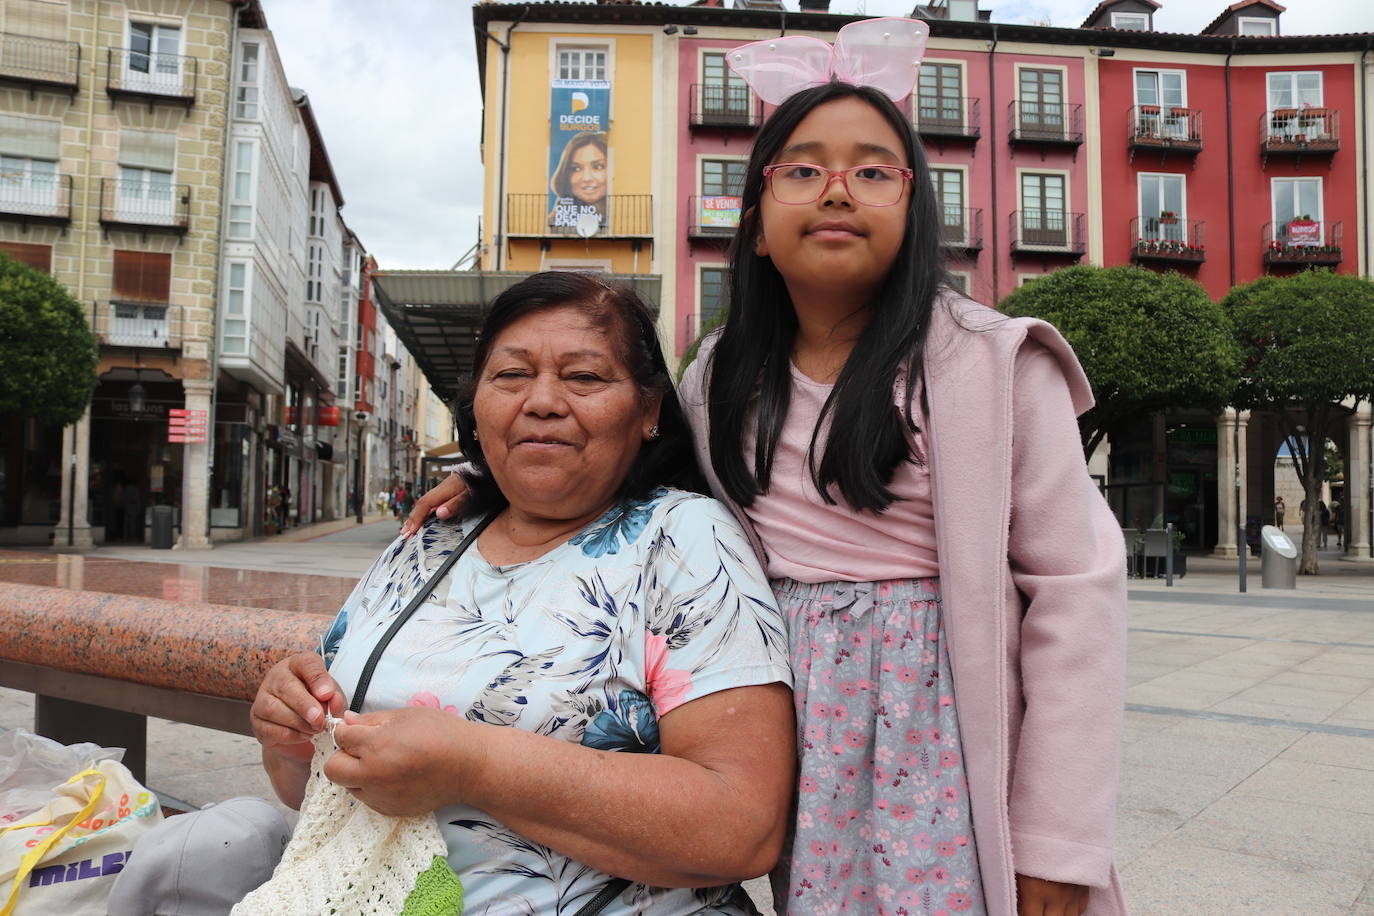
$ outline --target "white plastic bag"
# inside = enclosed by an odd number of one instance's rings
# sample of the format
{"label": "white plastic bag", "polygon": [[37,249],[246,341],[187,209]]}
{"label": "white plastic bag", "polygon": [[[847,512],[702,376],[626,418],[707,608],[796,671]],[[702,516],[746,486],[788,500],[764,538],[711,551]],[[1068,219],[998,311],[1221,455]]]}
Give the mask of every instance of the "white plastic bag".
{"label": "white plastic bag", "polygon": [[51,800],[54,786],[63,784],[73,776],[102,760],[122,761],[123,748],[103,748],[93,743],[81,743],[65,746],[55,741],[20,728],[10,731],[0,731],[0,828],[13,823],[44,806]]}

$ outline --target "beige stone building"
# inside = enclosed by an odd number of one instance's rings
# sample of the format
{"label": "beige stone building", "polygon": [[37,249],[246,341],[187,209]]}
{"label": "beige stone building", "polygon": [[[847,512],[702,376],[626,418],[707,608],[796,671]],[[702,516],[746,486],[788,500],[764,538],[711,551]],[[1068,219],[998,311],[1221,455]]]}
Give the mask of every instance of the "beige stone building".
{"label": "beige stone building", "polygon": [[210,424],[215,360],[215,314],[220,277],[221,204],[231,51],[236,28],[261,14],[256,5],[221,0],[0,0],[0,250],[54,274],[84,306],[100,343],[99,383],[85,418],[67,429],[0,420],[0,537],[30,542],[52,530],[54,545],[90,546],[94,542],[143,539],[154,506],[172,506],[182,547],[208,547],[209,434],[191,432],[183,444],[167,425],[175,410],[199,411]]}

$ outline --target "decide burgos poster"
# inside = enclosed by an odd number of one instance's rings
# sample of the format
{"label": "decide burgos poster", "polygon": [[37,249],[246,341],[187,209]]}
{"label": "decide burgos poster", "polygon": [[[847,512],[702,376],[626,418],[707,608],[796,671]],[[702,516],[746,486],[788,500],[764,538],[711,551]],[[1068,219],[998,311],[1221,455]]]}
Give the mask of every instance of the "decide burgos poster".
{"label": "decide burgos poster", "polygon": [[549,152],[549,225],[554,229],[575,230],[584,217],[595,216],[597,226],[605,226],[610,178],[608,137],[610,82],[598,80],[554,80],[551,84],[551,130]]}

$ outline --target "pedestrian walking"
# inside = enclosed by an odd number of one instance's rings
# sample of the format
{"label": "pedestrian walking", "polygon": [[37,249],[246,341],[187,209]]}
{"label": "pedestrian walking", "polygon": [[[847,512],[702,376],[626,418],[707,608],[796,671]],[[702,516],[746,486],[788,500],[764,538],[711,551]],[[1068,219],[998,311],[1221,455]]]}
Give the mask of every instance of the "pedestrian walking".
{"label": "pedestrian walking", "polygon": [[[799,747],[799,787],[792,838],[774,876],[778,913],[879,912],[875,894],[963,914],[1062,913],[1113,916],[1125,912],[1112,855],[1123,694],[1126,596],[1119,525],[1093,484],[1078,448],[1075,416],[1091,406],[1090,386],[1069,346],[1053,327],[1036,319],[1007,317],[954,293],[942,280],[937,203],[912,121],[892,102],[912,89],[910,37],[927,29],[913,20],[875,19],[847,25],[836,40],[855,39],[844,55],[894,58],[851,62],[850,73],[908,73],[904,85],[878,86],[789,77],[785,89],[765,74],[806,69],[796,39],[776,38],[732,50],[729,60],[764,100],[779,106],[760,130],[746,170],[738,235],[729,270],[729,306],[722,328],[704,340],[682,383],[683,401],[711,488],[752,530],[790,630]],[[405,532],[439,506],[452,515],[464,486],[452,476],[420,500]]]}
{"label": "pedestrian walking", "polygon": [[1284,520],[1286,509],[1285,501],[1282,496],[1276,496],[1275,501],[1274,514],[1276,527],[1282,530],[1284,527]]}
{"label": "pedestrian walking", "polygon": [[1344,548],[1343,516],[1342,513],[1343,507],[1339,498],[1333,496],[1330,506],[1331,525],[1337,541],[1337,548]]}
{"label": "pedestrian walking", "polygon": [[1328,535],[1331,519],[1331,513],[1326,503],[1319,500],[1318,507],[1318,529],[1317,533],[1318,547],[1323,548],[1327,547],[1328,541]]}

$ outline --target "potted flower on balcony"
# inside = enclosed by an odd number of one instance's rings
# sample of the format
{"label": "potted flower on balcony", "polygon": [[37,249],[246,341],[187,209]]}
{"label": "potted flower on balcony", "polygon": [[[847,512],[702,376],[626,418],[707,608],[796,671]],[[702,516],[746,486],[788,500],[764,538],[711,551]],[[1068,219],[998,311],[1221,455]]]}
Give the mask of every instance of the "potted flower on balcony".
{"label": "potted flower on balcony", "polygon": [[1162,224],[1173,224],[1177,223],[1178,219],[1176,212],[1165,210],[1160,212],[1159,221]]}

